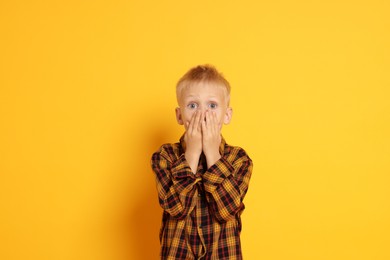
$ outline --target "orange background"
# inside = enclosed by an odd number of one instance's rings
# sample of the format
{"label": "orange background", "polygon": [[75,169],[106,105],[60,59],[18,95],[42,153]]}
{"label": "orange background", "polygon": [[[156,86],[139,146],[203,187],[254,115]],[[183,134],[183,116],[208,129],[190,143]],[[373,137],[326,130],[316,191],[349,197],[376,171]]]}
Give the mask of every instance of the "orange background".
{"label": "orange background", "polygon": [[177,142],[184,129],[175,122],[175,83],[189,68],[198,64],[211,63],[221,70],[232,85],[232,106],[234,110],[232,123],[222,131],[227,143],[244,147],[254,161],[254,170],[243,216],[242,242],[245,259],[287,260],[374,260],[390,260],[390,175],[390,106],[390,52],[390,6],[388,1],[308,1],[149,1],[21,1],[0,1],[0,259],[100,260],[159,259],[158,233],[161,217],[153,175],[149,163],[151,155],[163,142]]}

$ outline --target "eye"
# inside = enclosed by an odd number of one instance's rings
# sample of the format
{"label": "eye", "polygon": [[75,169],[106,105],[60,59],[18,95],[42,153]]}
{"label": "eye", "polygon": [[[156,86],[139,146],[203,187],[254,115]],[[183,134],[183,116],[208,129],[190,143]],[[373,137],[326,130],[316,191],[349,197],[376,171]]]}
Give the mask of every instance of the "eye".
{"label": "eye", "polygon": [[191,103],[186,106],[190,109],[194,109],[198,108],[198,104],[194,103]]}
{"label": "eye", "polygon": [[218,108],[217,107],[217,104],[215,103],[210,103],[209,106],[209,108],[214,109]]}

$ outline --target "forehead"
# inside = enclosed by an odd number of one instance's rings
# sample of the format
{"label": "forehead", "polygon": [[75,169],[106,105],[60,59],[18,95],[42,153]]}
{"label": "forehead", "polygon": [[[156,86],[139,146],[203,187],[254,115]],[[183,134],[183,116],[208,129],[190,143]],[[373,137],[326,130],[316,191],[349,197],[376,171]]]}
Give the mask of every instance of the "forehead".
{"label": "forehead", "polygon": [[201,83],[197,83],[189,85],[188,85],[182,88],[181,93],[181,98],[197,97],[201,98],[206,97],[212,97],[224,99],[227,95],[228,94],[225,86],[221,85],[222,84],[211,83],[207,83],[199,82]]}

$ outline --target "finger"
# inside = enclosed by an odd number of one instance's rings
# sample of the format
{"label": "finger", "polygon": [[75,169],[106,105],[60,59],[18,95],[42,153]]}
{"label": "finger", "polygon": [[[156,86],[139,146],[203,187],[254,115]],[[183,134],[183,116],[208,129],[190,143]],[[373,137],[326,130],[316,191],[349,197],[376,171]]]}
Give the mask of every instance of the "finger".
{"label": "finger", "polygon": [[217,133],[218,133],[220,129],[219,128],[219,124],[216,113],[217,112],[213,111],[213,119],[214,129],[216,132]]}
{"label": "finger", "polygon": [[210,111],[206,111],[206,127],[209,129],[211,125]]}
{"label": "finger", "polygon": [[210,111],[208,117],[208,128],[209,126],[210,130],[215,130],[213,129],[214,127],[214,112],[212,111]]}
{"label": "finger", "polygon": [[200,117],[199,120],[198,131],[201,131],[203,122],[204,122],[205,114],[205,112],[202,112]]}
{"label": "finger", "polygon": [[206,118],[205,117],[207,113],[206,111],[205,115],[201,121],[201,128],[203,134],[206,130]]}
{"label": "finger", "polygon": [[193,131],[193,127],[196,115],[196,110],[195,112],[192,116],[188,126],[188,129],[191,133]]}
{"label": "finger", "polygon": [[193,131],[197,131],[199,127],[199,121],[201,116],[201,112],[200,111],[196,111],[195,117],[194,119],[194,123],[192,129]]}
{"label": "finger", "polygon": [[190,121],[186,121],[184,124],[185,130],[188,131],[190,123],[192,118],[191,117]]}

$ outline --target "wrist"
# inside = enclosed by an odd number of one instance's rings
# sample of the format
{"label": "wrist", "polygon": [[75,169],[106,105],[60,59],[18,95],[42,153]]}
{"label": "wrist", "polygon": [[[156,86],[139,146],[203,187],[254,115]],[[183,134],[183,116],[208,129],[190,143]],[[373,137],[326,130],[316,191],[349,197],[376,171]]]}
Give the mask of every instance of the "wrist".
{"label": "wrist", "polygon": [[214,152],[210,154],[205,154],[208,168],[209,168],[213,165],[222,157],[219,152]]}
{"label": "wrist", "polygon": [[197,151],[189,150],[189,149],[185,151],[185,157],[189,159],[199,159],[200,156],[202,151]]}
{"label": "wrist", "polygon": [[199,154],[187,151],[185,153],[185,157],[190,167],[192,172],[195,174],[197,170],[198,162],[199,164],[200,152]]}

